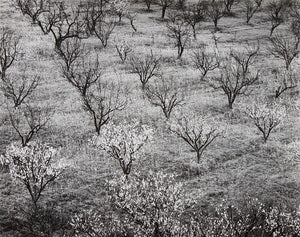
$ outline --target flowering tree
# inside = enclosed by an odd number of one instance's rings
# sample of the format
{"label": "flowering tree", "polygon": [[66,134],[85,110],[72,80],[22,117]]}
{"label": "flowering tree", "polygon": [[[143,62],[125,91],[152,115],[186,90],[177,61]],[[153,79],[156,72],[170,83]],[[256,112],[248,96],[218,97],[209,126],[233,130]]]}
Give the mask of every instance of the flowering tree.
{"label": "flowering tree", "polygon": [[300,234],[300,215],[298,210],[298,212],[292,211],[293,212],[288,212],[284,211],[282,207],[274,206],[270,208],[269,208],[265,222],[266,222],[266,232],[268,232],[273,236],[296,236]]}
{"label": "flowering tree", "polygon": [[39,142],[31,142],[24,147],[18,143],[12,143],[7,147],[5,155],[1,157],[1,163],[8,166],[10,174],[13,179],[22,183],[26,188],[28,190],[34,205],[37,206],[37,203],[43,191],[49,183],[53,182],[59,175],[62,171],[62,167],[57,164],[55,158],[57,151],[50,146],[43,144]]}
{"label": "flowering tree", "polygon": [[246,115],[250,118],[255,125],[263,135],[264,142],[266,142],[272,130],[281,125],[283,121],[286,116],[286,109],[282,106],[276,103],[270,104],[254,103],[246,108],[245,111]]}
{"label": "flowering tree", "polygon": [[242,205],[233,205],[226,201],[216,207],[213,214],[211,213],[206,213],[196,214],[196,218],[192,216],[189,226],[189,232],[187,236],[232,236],[236,237],[241,236],[298,236],[300,231],[299,227],[300,219],[299,212],[297,215],[296,211],[285,211],[283,207],[275,206],[267,207],[269,206],[255,199],[248,199],[243,202]]}
{"label": "flowering tree", "polygon": [[191,214],[183,213],[183,207],[191,204],[191,200],[182,194],[182,184],[175,184],[173,176],[164,175],[161,172],[154,175],[151,171],[144,179],[139,176],[135,176],[128,180],[115,179],[110,182],[109,191],[109,195],[113,205],[119,208],[124,215],[113,214],[105,212],[91,211],[81,214],[77,214],[70,223],[75,232],[75,236],[141,236],[149,236],[153,237],[162,236],[186,236],[190,237],[207,236],[230,236],[234,237],[247,236],[298,236],[300,232],[300,214],[295,210],[288,210],[283,206],[269,206],[255,199],[247,199],[240,205],[235,205],[225,200],[221,204],[216,207],[212,207],[210,211],[199,209]]}
{"label": "flowering tree", "polygon": [[113,124],[109,124],[103,127],[99,136],[94,137],[92,143],[102,150],[106,151],[110,157],[116,159],[119,163],[125,176],[128,176],[131,170],[132,163],[140,157],[143,147],[147,142],[151,141],[153,132],[151,128],[145,125],[140,125],[136,122],[130,124],[123,124],[117,125]]}
{"label": "flowering tree", "polygon": [[186,143],[190,145],[197,154],[197,162],[200,163],[200,159],[204,151],[217,137],[221,135],[222,131],[219,124],[218,124],[210,118],[201,117],[195,114],[185,114],[180,117],[169,122],[169,127],[170,131],[179,137],[183,139]]}
{"label": "flowering tree", "polygon": [[128,180],[124,176],[116,177],[108,182],[107,186],[111,209],[117,208],[118,212],[111,213],[110,211],[103,212],[101,208],[82,213],[75,215],[70,223],[75,232],[76,236],[129,236],[186,236],[186,225],[182,222],[186,204],[190,204],[190,199],[184,195],[183,188],[181,183],[176,183],[174,175],[168,175],[161,172],[154,172],[150,171],[143,176],[138,173],[133,174]]}
{"label": "flowering tree", "polygon": [[125,224],[124,225],[124,220],[120,221],[115,213],[110,213],[106,212],[104,213],[97,209],[93,209],[88,211],[78,213],[74,215],[70,222],[70,224],[74,231],[75,237],[97,237],[116,236],[117,232],[121,236],[126,236],[126,229],[124,228]]}
{"label": "flowering tree", "polygon": [[161,172],[154,172],[150,171],[143,177],[140,175],[134,175],[128,180],[124,178],[121,181],[120,178],[112,180],[109,184],[109,188],[110,198],[114,206],[118,207],[127,214],[129,225],[132,226],[137,236],[180,236],[180,234],[184,229],[184,225],[180,221],[186,205],[189,199],[184,196],[182,185],[181,183],[176,183],[174,175],[168,175]]}
{"label": "flowering tree", "polygon": [[128,0],[114,0],[110,2],[110,9],[112,13],[118,16],[119,20],[120,23],[121,21],[123,16],[125,16],[128,12],[130,8],[130,1]]}

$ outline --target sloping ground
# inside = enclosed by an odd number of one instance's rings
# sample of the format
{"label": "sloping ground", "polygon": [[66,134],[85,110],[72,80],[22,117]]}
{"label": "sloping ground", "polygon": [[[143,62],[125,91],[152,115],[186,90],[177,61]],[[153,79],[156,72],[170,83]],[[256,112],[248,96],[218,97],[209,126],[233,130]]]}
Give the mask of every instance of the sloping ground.
{"label": "sloping ground", "polygon": [[[259,41],[261,54],[255,67],[262,69],[261,83],[254,87],[253,94],[238,99],[233,111],[228,111],[226,97],[219,91],[215,91],[199,81],[199,74],[191,64],[191,53],[197,45],[204,42],[212,44],[212,22],[204,22],[199,31],[197,41],[193,40],[184,53],[182,60],[176,60],[176,51],[167,35],[167,29],[159,19],[160,11],[159,6],[153,6],[153,12],[146,13],[142,11],[145,5],[139,4],[134,7],[138,13],[135,23],[139,32],[133,33],[128,21],[115,29],[107,48],[100,50],[100,42],[94,38],[85,40],[92,53],[97,53],[104,69],[104,80],[114,80],[129,88],[130,103],[125,111],[116,114],[114,120],[118,123],[128,119],[136,118],[156,129],[153,143],[147,146],[145,154],[133,167],[143,173],[153,169],[176,174],[178,181],[183,182],[187,193],[201,203],[213,205],[224,199],[240,201],[250,196],[262,200],[290,205],[295,207],[299,206],[300,189],[299,166],[293,165],[289,160],[291,155],[285,146],[294,141],[299,141],[300,128],[299,109],[299,97],[287,95],[285,99],[296,106],[291,110],[283,128],[273,133],[267,143],[263,144],[261,136],[255,128],[238,109],[260,95],[272,96],[273,90],[267,82],[272,79],[269,72],[275,65],[282,65],[281,60],[275,58],[268,53],[269,42],[267,41],[269,24],[265,20],[265,13],[261,12],[254,17],[251,25],[245,25],[242,13],[238,13],[236,17],[228,17],[220,20],[221,31],[216,34],[220,50],[228,51],[230,48],[239,49],[242,43]],[[26,59],[26,63],[34,68],[33,73],[41,75],[43,79],[35,94],[35,101],[43,106],[53,108],[53,114],[47,128],[38,136],[41,140],[61,149],[61,154],[70,164],[60,179],[45,191],[41,202],[52,201],[66,213],[102,205],[105,199],[105,182],[115,173],[120,171],[119,165],[105,154],[95,150],[88,141],[93,134],[93,125],[82,107],[78,94],[62,76],[59,67],[59,60],[53,50],[52,38],[41,33],[37,26],[31,25],[28,19],[24,17],[10,5],[8,0],[4,0],[0,2],[1,24],[10,27],[22,36],[21,47]],[[152,51],[163,58],[162,71],[184,85],[187,91],[186,103],[182,109],[188,111],[199,111],[218,119],[224,124],[227,132],[205,151],[200,166],[195,165],[196,156],[184,142],[169,133],[166,128],[162,113],[159,109],[151,106],[141,92],[138,78],[129,72],[127,65],[121,64],[113,44],[124,38],[134,44],[134,54],[143,54]],[[13,184],[6,170],[2,169],[0,173],[0,233],[11,233],[14,237],[13,226],[8,220],[17,213],[16,209],[30,198],[25,189]],[[6,118],[7,112],[4,105],[0,106],[2,123],[0,130],[0,151],[4,154],[5,146],[17,138]]]}

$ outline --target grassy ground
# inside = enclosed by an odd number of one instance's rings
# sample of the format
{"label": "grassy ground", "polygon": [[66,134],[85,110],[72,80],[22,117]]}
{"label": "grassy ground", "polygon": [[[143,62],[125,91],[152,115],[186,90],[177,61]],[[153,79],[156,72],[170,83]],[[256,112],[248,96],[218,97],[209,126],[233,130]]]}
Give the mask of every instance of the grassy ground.
{"label": "grassy ground", "polygon": [[[293,206],[299,206],[299,166],[292,166],[286,161],[289,156],[288,149],[284,147],[294,140],[298,141],[300,132],[299,106],[299,97],[288,93],[284,98],[287,104],[295,106],[289,109],[289,115],[283,128],[273,133],[267,144],[263,144],[261,136],[249,121],[240,113],[239,108],[261,95],[271,97],[274,90],[267,81],[272,80],[271,69],[284,65],[281,60],[272,56],[268,51],[269,44],[268,39],[270,23],[266,22],[266,14],[264,10],[257,13],[251,21],[250,25],[245,24],[245,17],[240,5],[235,8],[236,16],[222,18],[219,23],[220,31],[216,33],[220,50],[237,49],[247,43],[260,42],[260,55],[256,66],[261,69],[261,83],[254,87],[251,95],[238,98],[233,110],[228,110],[226,97],[219,91],[215,91],[199,81],[199,73],[193,67],[191,61],[191,53],[199,43],[212,44],[213,24],[209,21],[201,23],[196,39],[191,41],[181,60],[176,60],[176,49],[167,36],[167,29],[160,19],[160,7],[154,6],[152,12],[144,12],[144,4],[136,4],[133,9],[138,13],[135,23],[138,30],[135,34],[126,19],[123,25],[117,26],[106,49],[101,49],[99,41],[94,37],[84,41],[93,53],[98,53],[104,72],[104,80],[114,80],[129,88],[130,103],[125,111],[116,114],[115,121],[122,122],[129,119],[136,118],[155,128],[155,138],[153,143],[146,147],[145,155],[134,165],[134,169],[145,171],[152,169],[177,174],[179,181],[183,182],[187,192],[204,204],[214,204],[226,199],[239,201],[248,196],[279,203],[283,202]],[[53,108],[53,114],[47,128],[40,133],[39,138],[61,149],[60,155],[66,159],[70,165],[59,180],[45,191],[41,202],[52,201],[60,207],[71,212],[101,204],[105,196],[104,183],[113,173],[121,171],[117,163],[91,146],[87,140],[94,134],[93,125],[85,111],[83,111],[78,94],[62,76],[57,57],[54,52],[52,38],[42,34],[38,27],[31,25],[28,19],[24,17],[10,5],[8,0],[0,1],[1,25],[11,27],[22,37],[20,43],[26,59],[26,64],[33,69],[28,73],[40,75],[43,79],[37,89],[33,99],[42,106]],[[152,51],[163,58],[162,72],[187,85],[186,103],[182,109],[188,111],[199,111],[222,120],[227,129],[225,136],[217,140],[204,153],[199,176],[195,165],[196,155],[184,142],[170,134],[166,129],[162,112],[157,108],[152,107],[142,94],[137,76],[129,72],[128,66],[121,63],[113,44],[123,39],[127,40],[135,45],[133,54],[143,54]],[[5,229],[7,216],[12,215],[16,206],[22,205],[29,197],[26,191],[20,186],[13,184],[7,172],[3,169],[0,173],[0,234],[4,236],[15,232]],[[6,145],[17,138],[6,117],[5,99],[0,107],[2,123],[0,127],[0,152],[4,153]],[[287,24],[274,32],[285,31]],[[15,71],[22,70],[15,67]]]}

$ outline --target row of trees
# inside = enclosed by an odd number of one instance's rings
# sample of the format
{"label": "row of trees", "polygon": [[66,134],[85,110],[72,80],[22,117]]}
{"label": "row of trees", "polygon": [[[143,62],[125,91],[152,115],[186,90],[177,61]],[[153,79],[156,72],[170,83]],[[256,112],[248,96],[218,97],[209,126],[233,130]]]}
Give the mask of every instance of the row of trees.
{"label": "row of trees", "polygon": [[[86,53],[83,45],[78,37],[71,37],[63,40],[60,45],[57,51],[62,60],[62,71],[64,76],[78,91],[83,103],[84,107],[90,115],[94,124],[96,133],[100,134],[101,127],[107,124],[111,119],[114,112],[125,109],[126,101],[122,97],[121,89],[112,83],[99,82],[102,75],[97,55],[94,59],[86,63]],[[228,57],[221,58],[216,48],[213,52],[209,52],[203,47],[194,52],[193,59],[196,68],[200,70],[201,74],[201,80],[206,81],[212,88],[222,90],[227,95],[229,108],[232,108],[233,104],[238,96],[247,94],[251,85],[257,83],[259,76],[259,72],[253,73],[252,68],[258,53],[259,48],[247,49],[244,53],[231,51]],[[172,78],[167,78],[159,73],[160,59],[152,53],[141,59],[138,57],[130,57],[130,67],[132,72],[138,74],[142,87],[150,103],[161,108],[166,118],[169,119],[174,108],[182,105],[184,99],[184,95],[178,84],[177,86]],[[271,52],[285,60],[287,70],[289,71],[292,60],[298,55],[298,50],[299,38],[292,42],[278,36],[271,39],[273,46]],[[21,138],[24,146],[29,142],[32,137],[39,129],[45,125],[40,116],[36,117],[30,108],[27,108],[30,113],[24,113],[31,130],[23,135],[11,114],[11,123]],[[8,45],[8,33],[3,34],[3,52],[8,52],[12,51],[11,56],[2,56],[5,58],[1,75],[5,78],[5,73],[7,69],[12,63],[17,52],[17,43],[10,40],[13,45]],[[297,84],[297,80],[294,74],[289,72],[282,76],[282,82],[276,89],[276,97],[279,97],[282,93],[288,89],[295,88]],[[23,84],[19,95],[12,94],[15,101],[15,108],[34,90],[38,83],[34,80],[25,91]],[[130,47],[126,47],[120,48],[116,47],[121,60],[125,62]],[[217,70],[215,76],[207,78],[207,72]],[[4,89],[6,94],[17,89],[12,86],[8,89]],[[155,82],[150,84],[148,82],[152,77],[156,77]],[[12,57],[11,62],[6,62],[5,59]],[[263,134],[269,134],[265,130]],[[89,27],[92,28],[90,22]]]}
{"label": "row of trees", "polygon": [[[193,6],[192,10],[189,9],[182,12],[177,11],[170,13],[169,21],[168,21],[166,26],[168,30],[168,36],[173,39],[178,51],[178,58],[181,58],[184,50],[188,45],[193,34],[195,40],[196,39],[198,26],[201,22],[207,18],[207,15],[212,17],[214,19],[215,31],[219,30],[218,29],[218,21],[220,17],[224,15],[225,10],[221,11],[222,10],[217,11],[217,9],[214,17],[210,14],[209,7],[203,6],[204,2],[200,2],[195,6]],[[299,30],[299,16],[298,7],[290,1],[280,0],[282,1],[272,1],[268,7],[269,11],[269,18],[271,23],[270,38],[271,42],[275,45],[278,51],[278,44],[284,44],[286,48],[287,47],[295,47],[293,51],[297,50],[299,35],[298,28]],[[290,27],[292,35],[294,35],[290,37],[296,39],[288,39],[288,41],[298,41],[296,42],[291,42],[289,46],[286,46],[288,44],[285,39],[282,41],[286,41],[278,43],[278,38],[284,38],[284,37],[276,35],[275,37],[272,37],[274,30],[278,27],[283,23],[287,22],[291,18],[291,23]],[[248,17],[247,13],[247,24],[249,22],[254,13],[253,11]],[[219,6],[218,3],[212,3],[215,9]],[[261,2],[256,2],[257,8],[261,6]],[[245,1],[245,4],[250,4],[252,1]],[[216,14],[223,11],[223,15],[218,15]]]}
{"label": "row of trees", "polygon": [[[255,13],[262,9],[263,0],[251,0],[247,1],[231,0],[211,0],[209,1],[200,1],[194,4],[190,4],[184,7],[177,8],[177,14],[180,14],[184,21],[188,25],[192,28],[193,32],[194,38],[196,38],[196,30],[198,25],[205,20],[208,19],[212,21],[216,32],[218,29],[218,23],[221,18],[234,15],[232,8],[236,5],[241,5],[245,12],[246,23],[249,24]],[[277,27],[291,19],[294,24],[300,20],[298,18],[299,14],[297,11],[298,5],[297,1],[289,0],[272,0],[267,3],[265,9],[267,14],[268,20],[271,24],[270,29],[270,37],[274,31]],[[160,3],[158,4],[163,5],[166,7],[170,7],[172,1],[161,1],[165,3]],[[164,2],[170,2],[168,4]],[[164,16],[163,12],[162,19]]]}
{"label": "row of trees", "polygon": [[[125,108],[126,101],[122,100],[120,90],[116,88],[114,84],[100,83],[101,71],[97,57],[94,62],[85,62],[84,51],[79,39],[65,40],[61,50],[63,75],[78,91],[83,103],[84,107],[90,115],[94,124],[96,133],[101,137],[101,128],[109,122],[113,116],[114,112]],[[229,55],[222,60],[218,59],[216,51],[212,57],[206,57],[205,49],[202,52],[196,51],[194,55],[195,65],[201,70],[202,74],[201,79],[206,82],[215,89],[221,89],[227,95],[229,107],[231,108],[237,96],[246,94],[250,86],[258,81],[258,71],[254,74],[250,73],[253,64],[258,53],[258,47],[248,49],[243,52],[237,52],[231,51]],[[136,58],[131,58],[130,62],[133,71],[139,75],[143,90],[150,103],[161,108],[166,118],[169,119],[174,108],[182,105],[184,100],[183,94],[179,87],[172,78],[166,78],[156,73],[159,67],[159,60],[152,53],[143,60]],[[214,134],[218,125],[208,123],[209,119],[196,118],[194,122],[189,118],[183,119],[184,115],[176,120],[171,120],[171,131],[181,138],[190,145],[197,154],[197,162],[200,162],[201,155],[206,148],[216,137],[220,135],[219,131]],[[268,110],[265,105],[256,106],[253,110],[249,107],[245,110],[247,115],[252,119],[256,127],[261,131],[266,142],[272,130],[280,124],[284,118],[285,112],[275,104],[275,107]],[[24,146],[29,142],[33,135],[39,131],[46,123],[47,119],[43,117],[35,117],[33,112],[28,107],[29,115],[25,113],[26,120],[31,128],[25,135],[21,133],[18,125],[20,124],[20,116],[16,113],[10,115],[12,125],[18,133]],[[276,91],[276,96],[280,93],[288,89],[287,78],[283,76],[283,80],[285,87],[278,87]],[[220,75],[205,79],[207,72],[218,68]],[[149,79],[154,75],[158,76],[154,83],[148,84]],[[127,171],[126,165],[121,165],[125,174],[129,174]],[[96,85],[96,90],[92,87]],[[202,129],[204,125],[207,129]],[[14,122],[17,120],[18,124]]]}
{"label": "row of trees", "polygon": [[[51,34],[54,38],[56,50],[60,50],[62,42],[69,38],[85,39],[91,36],[96,36],[100,41],[103,47],[106,47],[110,36],[118,23],[121,22],[123,16],[129,19],[132,27],[136,32],[137,30],[133,23],[136,15],[130,12],[130,0],[122,1],[118,0],[112,1],[93,1],[68,9],[64,2],[53,2],[49,0],[40,0],[36,1],[22,0],[14,0],[13,3],[16,8],[21,10],[23,14],[29,16],[33,24],[38,25],[44,34]],[[170,37],[175,39],[178,50],[178,57],[180,58],[192,32],[192,34],[196,40],[197,30],[200,23],[209,17],[214,23],[215,31],[218,31],[218,22],[222,17],[232,14],[231,10],[234,4],[240,3],[236,0],[211,0],[209,1],[199,1],[197,4],[186,7],[179,7],[180,10],[173,11],[169,15],[170,20],[167,24]],[[293,22],[291,26],[296,33],[299,20],[299,15],[297,3],[291,0],[272,0],[267,6],[268,18],[271,24],[270,31],[270,37],[277,27],[291,18]],[[243,1],[247,11],[247,24],[256,11],[262,6],[262,0],[252,0],[250,1]],[[166,9],[174,4],[174,1],[166,0],[161,0],[157,2],[162,8],[162,17],[164,18]],[[177,6],[183,6],[185,1],[179,1]],[[148,7],[150,8],[152,1],[146,1]]]}
{"label": "row of trees", "polygon": [[[250,233],[265,235],[292,235],[299,233],[299,217],[295,214],[281,213],[279,208],[269,209],[260,204],[261,209],[255,209],[250,216],[241,214],[240,210],[231,206],[216,210],[216,216],[207,216],[207,221],[190,219],[190,226],[183,221],[187,204],[183,200],[181,187],[167,181],[174,181],[174,177],[168,177],[160,173],[156,175],[149,173],[145,178],[131,173],[134,162],[142,157],[143,147],[152,140],[153,132],[150,127],[137,123],[117,125],[111,122],[115,112],[124,109],[127,102],[123,92],[117,85],[103,81],[98,55],[88,55],[81,39],[87,37],[93,30],[85,35],[63,37],[61,34],[57,39],[56,24],[68,26],[66,31],[72,32],[73,23],[69,25],[69,10],[56,2],[53,6],[49,1],[49,8],[56,7],[63,17],[53,17],[60,20],[51,26],[42,21],[48,12],[37,13],[33,21],[43,30],[50,29],[55,39],[55,48],[61,60],[62,74],[77,91],[82,101],[82,105],[91,117],[97,134],[92,140],[92,144],[104,151],[112,158],[118,161],[124,175],[108,185],[111,202],[123,215],[125,221],[112,222],[108,229],[103,222],[107,217],[101,218],[98,212],[87,215],[76,215],[70,223],[78,235],[99,236],[104,232],[113,234],[133,232],[145,236],[180,235],[195,236],[208,235],[239,236]],[[18,80],[18,88],[13,82],[9,82],[9,68],[13,65],[18,54],[18,39],[8,31],[3,31],[1,50],[1,85],[5,96],[12,101],[15,109],[26,108],[20,116],[16,112],[10,113],[10,121],[22,140],[22,145],[12,144],[8,147],[5,155],[1,157],[2,165],[8,167],[13,179],[21,182],[27,188],[35,208],[44,189],[57,178],[63,169],[59,164],[53,164],[55,153],[54,149],[46,145],[30,142],[31,138],[46,124],[47,117],[35,112],[24,101],[28,100],[38,85],[40,79],[34,78],[28,85],[26,80]],[[218,121],[196,114],[186,114],[173,119],[171,115],[172,111],[184,103],[184,95],[174,78],[164,76],[160,71],[161,59],[151,52],[143,58],[129,57],[130,70],[138,75],[143,91],[151,104],[160,107],[168,121],[170,131],[185,141],[197,153],[197,162],[200,163],[202,154],[216,139],[224,134]],[[254,72],[254,65],[260,47],[249,48],[241,52],[231,50],[227,56],[221,57],[217,49],[210,52],[203,47],[193,53],[193,61],[201,73],[201,81],[215,89],[222,90],[227,97],[230,109],[238,96],[247,94],[259,79],[259,71]],[[257,103],[248,106],[243,110],[262,134],[265,143],[273,130],[281,124],[287,111],[276,102],[269,105]],[[276,89],[276,98],[285,91],[297,86],[297,78],[292,72],[292,61],[298,54],[299,37],[290,45],[283,42],[283,38],[278,37],[271,40],[273,47],[278,50],[273,53],[285,60],[287,74],[277,74],[277,80],[280,76],[281,84]],[[122,62],[126,61],[127,55],[130,51],[130,47],[116,48]],[[29,132],[21,132],[20,127],[27,122],[30,128]],[[185,43],[176,45],[182,55]],[[215,72],[213,77],[208,75],[211,70]],[[75,18],[81,20],[79,11]],[[20,121],[21,115],[25,118],[24,122]],[[93,28],[93,23],[88,23],[89,27]],[[119,13],[119,22],[123,15]]]}
{"label": "row of trees", "polygon": [[38,26],[44,34],[49,34],[53,36],[55,48],[59,54],[63,42],[68,39],[85,39],[91,36],[97,37],[100,41],[103,47],[106,47],[110,36],[115,28],[122,20],[125,17],[130,20],[131,27],[136,31],[134,24],[133,24],[135,17],[130,11],[130,2],[117,0],[111,1],[107,1],[103,0],[99,1],[89,1],[70,7],[63,1],[41,0],[29,1],[31,0],[12,0],[12,4],[24,14],[29,17],[34,25]]}
{"label": "row of trees", "polygon": [[25,57],[25,59],[21,57],[21,50],[19,46],[19,42],[20,38],[12,31],[6,28],[2,28],[0,32],[0,63],[1,67],[0,72],[1,77],[0,88],[7,101],[8,120],[18,135],[21,141],[23,146],[25,146],[39,130],[43,128],[46,124],[50,115],[50,108],[43,109],[34,103],[34,92],[41,80],[40,76],[36,75],[30,70]]}

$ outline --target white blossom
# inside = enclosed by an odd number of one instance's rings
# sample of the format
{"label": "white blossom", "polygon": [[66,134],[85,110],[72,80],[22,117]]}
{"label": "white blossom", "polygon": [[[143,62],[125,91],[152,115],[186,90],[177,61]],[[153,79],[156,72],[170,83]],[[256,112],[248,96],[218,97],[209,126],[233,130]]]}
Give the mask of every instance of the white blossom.
{"label": "white blossom", "polygon": [[132,163],[139,158],[143,151],[143,148],[146,143],[152,140],[153,130],[146,125],[141,125],[137,122],[127,124],[118,124],[120,125],[113,124],[109,124],[103,127],[100,135],[93,138],[92,143],[98,148],[107,152],[109,156],[119,161],[119,163],[125,175],[129,174],[131,170]]}
{"label": "white blossom", "polygon": [[42,192],[48,184],[56,179],[58,175],[62,172],[63,166],[57,166],[54,159],[57,154],[57,150],[50,146],[37,142],[29,142],[24,148],[21,144],[14,142],[7,147],[5,155],[1,157],[1,163],[8,166],[11,177],[17,182],[23,183],[30,194],[33,202],[36,205],[39,198]]}

